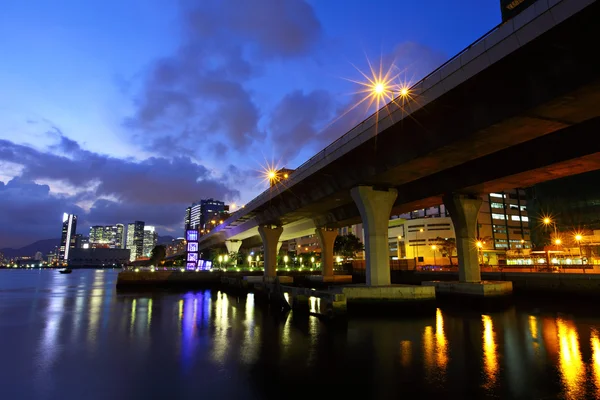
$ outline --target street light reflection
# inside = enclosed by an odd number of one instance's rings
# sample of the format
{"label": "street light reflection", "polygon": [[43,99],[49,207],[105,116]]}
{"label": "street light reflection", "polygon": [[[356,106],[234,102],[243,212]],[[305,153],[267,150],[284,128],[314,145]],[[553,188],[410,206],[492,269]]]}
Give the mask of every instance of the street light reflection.
{"label": "street light reflection", "polygon": [[592,368],[594,379],[594,383],[596,387],[596,397],[600,399],[600,337],[599,333],[596,329],[592,329],[590,338],[592,354]]}
{"label": "street light reflection", "polygon": [[573,322],[557,318],[556,323],[557,323],[559,344],[559,366],[562,377],[563,389],[567,398],[571,399],[580,399],[585,397],[585,366],[582,359],[579,347],[579,340],[577,332]]}
{"label": "street light reflection", "polygon": [[484,327],[483,336],[484,367],[487,381],[485,387],[489,389],[495,384],[497,378],[498,370],[497,348],[495,340],[495,335],[493,327],[493,322],[490,316],[486,315],[482,315],[483,329]]}

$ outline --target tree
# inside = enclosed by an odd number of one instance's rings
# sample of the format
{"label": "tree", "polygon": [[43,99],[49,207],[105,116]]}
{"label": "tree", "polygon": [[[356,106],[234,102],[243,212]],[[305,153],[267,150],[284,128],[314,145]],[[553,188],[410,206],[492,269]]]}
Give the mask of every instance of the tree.
{"label": "tree", "polygon": [[356,253],[363,250],[364,246],[358,237],[350,233],[351,234],[337,236],[337,237],[334,243],[334,253],[340,255],[346,259],[354,257]]}
{"label": "tree", "polygon": [[436,239],[437,245],[441,255],[444,257],[448,257],[451,266],[453,266],[452,256],[453,256],[456,249],[456,242],[455,238],[445,238],[437,237]]}
{"label": "tree", "polygon": [[158,265],[165,259],[166,255],[166,247],[163,245],[157,245],[152,249],[149,261],[150,265]]}

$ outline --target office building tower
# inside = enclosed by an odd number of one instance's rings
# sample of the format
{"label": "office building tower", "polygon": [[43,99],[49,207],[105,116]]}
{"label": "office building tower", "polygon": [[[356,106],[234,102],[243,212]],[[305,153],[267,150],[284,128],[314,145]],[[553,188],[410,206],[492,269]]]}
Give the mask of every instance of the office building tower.
{"label": "office building tower", "polygon": [[185,221],[185,229],[197,229],[201,234],[210,230],[219,224],[219,222],[227,218],[230,207],[223,202],[211,198],[209,199],[204,199],[197,203],[193,203],[190,207],[186,208]]}
{"label": "office building tower", "polygon": [[124,231],[124,224],[116,224],[106,226],[98,225],[90,227],[90,234],[89,239],[90,247],[95,248],[123,248],[124,243],[123,239]]}
{"label": "office building tower", "polygon": [[70,249],[75,248],[76,242],[76,234],[77,216],[73,214],[63,213],[62,232],[60,245],[59,252],[59,261],[65,263],[68,261],[69,253]]}
{"label": "office building tower", "polygon": [[130,250],[130,261],[134,261],[138,258],[143,256],[144,236],[144,230],[145,222],[141,221],[137,221],[128,224],[127,233],[127,241],[126,248]]}
{"label": "office building tower", "polygon": [[143,256],[150,257],[152,250],[156,246],[158,237],[154,226],[144,226],[143,249]]}

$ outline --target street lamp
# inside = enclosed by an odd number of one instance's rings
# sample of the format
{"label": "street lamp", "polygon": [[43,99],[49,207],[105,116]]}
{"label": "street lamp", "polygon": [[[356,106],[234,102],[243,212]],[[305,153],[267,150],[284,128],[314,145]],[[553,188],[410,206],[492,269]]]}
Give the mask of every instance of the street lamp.
{"label": "street lamp", "polygon": [[287,269],[287,264],[289,260],[289,258],[286,254],[283,259],[284,261],[285,268]]}
{"label": "street lamp", "polygon": [[576,234],[575,237],[575,239],[578,244],[580,253],[580,257],[582,268],[584,273],[586,272],[583,260],[583,256],[581,244],[583,237],[581,234]]}
{"label": "street lamp", "polygon": [[221,255],[220,254],[218,258],[220,269],[222,269],[223,256]]}
{"label": "street lamp", "polygon": [[315,259],[314,257],[311,257],[311,269],[314,269],[314,265]]}
{"label": "street lamp", "polygon": [[419,242],[418,235],[419,232],[423,232],[423,228],[420,228],[419,231],[415,231],[415,238],[416,258],[416,263],[418,266],[419,260],[419,252],[418,252],[420,244]]}
{"label": "street lamp", "polygon": [[434,266],[436,266],[436,255],[435,250],[436,252],[437,247],[436,245],[432,245],[431,248],[432,252],[433,250],[434,262]]}
{"label": "street lamp", "polygon": [[247,258],[248,264],[251,269],[252,267],[252,257],[250,254]]}

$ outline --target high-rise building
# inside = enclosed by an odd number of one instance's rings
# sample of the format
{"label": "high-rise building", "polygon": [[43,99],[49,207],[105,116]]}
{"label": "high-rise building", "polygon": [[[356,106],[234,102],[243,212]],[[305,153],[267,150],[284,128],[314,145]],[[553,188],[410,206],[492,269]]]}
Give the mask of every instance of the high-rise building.
{"label": "high-rise building", "polygon": [[110,248],[123,248],[124,240],[123,241],[124,225],[122,224],[117,224],[105,226],[99,225],[90,227],[90,234],[89,239],[90,247],[95,248],[103,247]]}
{"label": "high-rise building", "polygon": [[65,263],[68,261],[69,251],[70,249],[75,248],[76,242],[76,234],[77,216],[73,214],[64,213],[63,216],[62,228],[62,232],[59,253],[59,261]]}
{"label": "high-rise building", "polygon": [[185,230],[196,229],[202,233],[209,231],[221,221],[227,218],[230,207],[223,202],[211,198],[209,199],[204,199],[197,203],[193,203],[190,207],[186,208],[185,221]]}
{"label": "high-rise building", "polygon": [[150,256],[153,249],[157,243],[158,236],[154,226],[144,226],[143,249],[143,256],[148,257]]}
{"label": "high-rise building", "polygon": [[145,222],[141,221],[137,221],[128,224],[127,233],[127,241],[126,248],[130,250],[130,261],[134,261],[138,258],[143,256],[144,238],[144,230]]}

